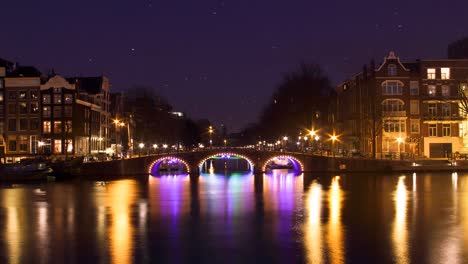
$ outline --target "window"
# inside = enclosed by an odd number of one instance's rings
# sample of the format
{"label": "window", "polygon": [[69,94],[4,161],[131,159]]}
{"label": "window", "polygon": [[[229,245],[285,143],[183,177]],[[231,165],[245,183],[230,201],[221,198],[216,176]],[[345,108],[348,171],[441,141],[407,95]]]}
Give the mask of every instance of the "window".
{"label": "window", "polygon": [[9,119],[8,122],[8,131],[17,131],[17,126],[16,119]]}
{"label": "window", "polygon": [[3,94],[4,93],[0,92],[0,102],[3,102],[4,100]]}
{"label": "window", "polygon": [[418,134],[420,133],[420,123],[419,119],[412,119],[410,120],[411,124],[411,133]]}
{"label": "window", "polygon": [[55,117],[61,117],[61,115],[62,107],[60,106],[54,106],[53,115]]}
{"label": "window", "polygon": [[73,95],[71,94],[65,94],[64,96],[64,100],[65,104],[72,104],[73,102]]}
{"label": "window", "polygon": [[53,131],[55,134],[63,132],[62,131],[62,125],[61,121],[54,121],[54,124]]}
{"label": "window", "polygon": [[37,114],[39,111],[39,107],[38,103],[30,103],[30,113],[33,114]]}
{"label": "window", "polygon": [[10,104],[8,104],[8,110],[9,114],[16,114],[16,104],[12,103]]}
{"label": "window", "polygon": [[436,86],[434,85],[428,85],[428,95],[431,96],[436,96]]}
{"label": "window", "polygon": [[28,141],[29,141],[27,136],[20,136],[19,139],[19,150],[22,151],[28,151]]}
{"label": "window", "polygon": [[410,95],[419,95],[419,82],[417,81],[410,81]]}
{"label": "window", "polygon": [[442,106],[442,116],[447,117],[449,117],[451,113],[450,104],[451,103],[443,103]]}
{"label": "window", "polygon": [[65,121],[64,126],[65,133],[70,133],[74,132],[72,130],[72,121]]}
{"label": "window", "polygon": [[[0,116],[3,116],[4,114],[4,107],[1,103],[0,105]],[[0,131],[1,133],[1,129]]]}
{"label": "window", "polygon": [[21,102],[19,105],[19,113],[22,114],[27,114],[28,111],[27,104],[26,102]]}
{"label": "window", "polygon": [[65,140],[65,144],[67,151],[67,153],[72,153],[73,151],[73,143],[71,139],[67,139],[69,140]]}
{"label": "window", "polygon": [[429,131],[429,136],[437,136],[437,125],[435,124],[429,124],[429,129],[428,133]]}
{"label": "window", "polygon": [[43,133],[51,133],[51,121],[43,121]]}
{"label": "window", "polygon": [[396,76],[397,74],[397,69],[396,65],[392,64],[390,64],[389,66],[388,64],[387,70],[388,76]]}
{"label": "window", "polygon": [[53,92],[56,93],[61,93],[61,88],[53,88]]}
{"label": "window", "polygon": [[419,100],[410,100],[410,113],[413,114],[419,114]]}
{"label": "window", "polygon": [[382,83],[383,93],[385,95],[401,95],[402,93],[402,83],[398,81],[386,81]]}
{"label": "window", "polygon": [[38,99],[38,91],[30,91],[30,95],[31,99]]}
{"label": "window", "polygon": [[445,80],[450,79],[450,68],[441,68],[441,79]]}
{"label": "window", "polygon": [[49,106],[44,106],[43,109],[43,117],[50,117],[51,115],[51,107]]}
{"label": "window", "polygon": [[72,117],[73,112],[72,110],[72,106],[64,106],[64,116],[67,117]]}
{"label": "window", "polygon": [[450,96],[450,86],[446,85],[442,85],[442,96],[446,97]]}
{"label": "window", "polygon": [[54,142],[54,153],[62,153],[62,141],[59,139],[55,139]]}
{"label": "window", "polygon": [[61,104],[62,102],[62,95],[60,94],[54,94],[54,104]]}
{"label": "window", "polygon": [[16,139],[9,139],[8,146],[9,151],[16,151],[17,147],[16,145],[17,145]]}
{"label": "window", "polygon": [[431,116],[436,116],[437,114],[437,105],[435,103],[432,103],[428,104],[428,114]]}
{"label": "window", "polygon": [[19,99],[27,99],[27,92],[25,91],[20,91],[19,94]]}
{"label": "window", "polygon": [[17,98],[17,94],[16,91],[9,91],[8,94],[8,98],[11,99],[16,99]]}
{"label": "window", "polygon": [[42,96],[42,100],[43,104],[50,104],[51,102],[51,98],[49,94],[46,94]]}
{"label": "window", "polygon": [[385,111],[390,112],[401,111],[405,111],[405,109],[403,101],[394,99],[386,99],[382,104],[382,110]]}
{"label": "window", "polygon": [[436,69],[434,68],[428,68],[427,71],[427,79],[436,79]]}
{"label": "window", "polygon": [[22,130],[23,131],[28,129],[28,119],[25,119],[23,118],[19,120],[19,130]]}
{"label": "window", "polygon": [[39,128],[39,119],[35,118],[33,119],[31,119],[30,122],[30,130],[38,130]]}
{"label": "window", "polygon": [[445,137],[447,137],[451,136],[451,125],[449,124],[443,124],[442,127],[442,135]]}
{"label": "window", "polygon": [[406,128],[405,120],[393,120],[389,119],[384,121],[384,131],[387,132],[391,133],[396,132],[404,132],[406,131],[405,127]]}

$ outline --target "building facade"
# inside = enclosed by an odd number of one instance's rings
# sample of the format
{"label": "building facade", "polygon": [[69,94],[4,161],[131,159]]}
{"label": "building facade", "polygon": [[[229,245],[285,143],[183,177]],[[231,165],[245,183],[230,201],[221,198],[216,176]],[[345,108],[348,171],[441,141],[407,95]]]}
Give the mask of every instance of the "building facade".
{"label": "building facade", "polygon": [[392,157],[406,155],[439,158],[445,157],[454,152],[467,152],[465,148],[463,127],[465,118],[460,114],[459,107],[460,101],[459,90],[466,86],[468,75],[468,60],[423,60],[407,63],[401,62],[394,52],[390,52],[380,65],[376,66],[372,62],[356,75],[337,87],[337,127],[342,135],[344,147],[358,150],[365,153],[377,152],[377,156],[386,157]]}

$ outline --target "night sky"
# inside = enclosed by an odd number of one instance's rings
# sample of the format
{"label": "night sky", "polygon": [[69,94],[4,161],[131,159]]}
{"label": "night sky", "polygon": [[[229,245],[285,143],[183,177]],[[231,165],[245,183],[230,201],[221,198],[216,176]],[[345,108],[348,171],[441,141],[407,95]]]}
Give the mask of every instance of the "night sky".
{"label": "night sky", "polygon": [[231,131],[255,121],[285,72],[294,70],[300,61],[321,63],[335,85],[358,70],[373,57],[378,62],[392,49],[405,60],[420,58],[445,58],[447,43],[468,35],[467,9],[468,1],[391,1],[367,0],[363,1],[263,0],[164,0],[82,0],[78,1],[54,0],[3,0],[0,6],[1,20],[0,58],[16,61],[23,65],[33,65],[44,71],[52,69],[63,75],[105,75],[110,78],[114,92],[137,85],[150,86],[168,99],[176,109],[185,112],[194,118],[209,118],[217,124],[225,123]]}

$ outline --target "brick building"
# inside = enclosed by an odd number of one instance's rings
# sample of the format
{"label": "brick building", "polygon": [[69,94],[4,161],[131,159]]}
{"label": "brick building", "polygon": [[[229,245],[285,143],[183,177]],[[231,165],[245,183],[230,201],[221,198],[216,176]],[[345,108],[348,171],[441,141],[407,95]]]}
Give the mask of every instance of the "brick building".
{"label": "brick building", "polygon": [[364,66],[362,71],[337,87],[337,129],[342,135],[343,148],[360,150],[365,153],[372,153],[373,144],[379,156],[387,157],[407,154],[437,158],[445,157],[452,152],[468,152],[464,146],[468,144],[463,138],[468,134],[463,132],[467,127],[465,119],[458,111],[459,99],[458,92],[468,83],[468,60],[423,60],[407,63],[401,62],[394,52],[390,52],[381,64],[376,66],[371,62],[368,66]]}

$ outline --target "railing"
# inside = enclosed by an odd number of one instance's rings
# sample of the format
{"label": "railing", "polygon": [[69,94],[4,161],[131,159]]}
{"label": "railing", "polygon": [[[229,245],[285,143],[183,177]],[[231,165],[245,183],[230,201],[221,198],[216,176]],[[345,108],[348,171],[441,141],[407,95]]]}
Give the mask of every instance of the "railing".
{"label": "railing", "polygon": [[406,111],[383,111],[382,113],[384,117],[402,117],[406,116]]}
{"label": "railing", "polygon": [[450,121],[460,121],[464,120],[464,118],[460,116],[456,115],[457,116],[436,116],[428,115],[430,116],[425,116],[424,115],[423,120],[428,121],[432,121],[430,120],[437,121],[445,121],[443,120]]}

